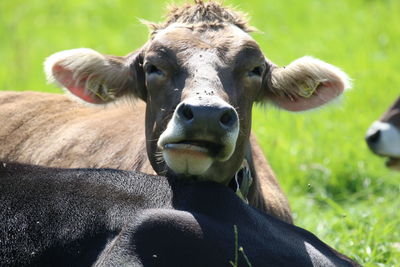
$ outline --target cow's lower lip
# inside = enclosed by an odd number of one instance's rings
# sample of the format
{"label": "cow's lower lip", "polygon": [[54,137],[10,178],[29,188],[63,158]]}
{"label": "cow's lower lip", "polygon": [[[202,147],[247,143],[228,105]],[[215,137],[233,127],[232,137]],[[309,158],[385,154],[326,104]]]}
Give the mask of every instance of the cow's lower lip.
{"label": "cow's lower lip", "polygon": [[221,150],[223,146],[219,144],[211,142],[205,141],[181,141],[183,142],[171,143],[165,144],[164,147],[165,150],[169,150],[195,152],[201,153],[208,154],[211,156],[215,156]]}
{"label": "cow's lower lip", "polygon": [[203,175],[210,167],[215,160],[215,156],[213,156],[213,144],[209,142],[205,141],[183,141],[185,142],[169,143],[165,144],[162,151],[164,159],[167,165],[171,170],[177,174],[185,176],[194,176]]}

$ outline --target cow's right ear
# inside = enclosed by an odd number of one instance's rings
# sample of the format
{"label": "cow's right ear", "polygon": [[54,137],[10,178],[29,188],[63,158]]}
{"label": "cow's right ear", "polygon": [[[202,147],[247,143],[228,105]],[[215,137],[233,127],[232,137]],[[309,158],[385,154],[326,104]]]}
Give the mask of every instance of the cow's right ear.
{"label": "cow's right ear", "polygon": [[96,104],[101,104],[108,103],[121,96],[130,95],[144,99],[146,98],[144,86],[144,77],[140,67],[140,52],[135,52],[125,57],[110,56],[101,54],[91,49],[83,48],[67,50],[53,54],[45,60],[45,71],[49,82],[54,83],[64,88],[73,95],[89,103]]}

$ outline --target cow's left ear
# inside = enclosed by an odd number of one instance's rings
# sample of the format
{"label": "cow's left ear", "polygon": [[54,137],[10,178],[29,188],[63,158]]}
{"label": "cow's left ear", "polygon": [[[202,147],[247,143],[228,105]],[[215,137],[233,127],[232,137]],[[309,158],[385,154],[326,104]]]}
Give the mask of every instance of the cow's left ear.
{"label": "cow's left ear", "polygon": [[96,104],[102,104],[110,102],[121,96],[128,95],[145,99],[145,91],[141,88],[144,83],[144,78],[140,82],[140,74],[136,65],[140,65],[139,61],[140,57],[140,52],[135,52],[124,57],[104,55],[91,49],[82,48],[67,50],[56,53],[47,58],[45,62],[45,71],[49,82],[54,83],[62,87],[76,97],[89,103]]}
{"label": "cow's left ear", "polygon": [[351,87],[349,76],[338,68],[332,65],[312,57],[307,56],[296,60],[285,67],[278,67],[270,63],[270,70],[264,78],[263,92],[260,101],[270,100],[281,108],[291,111],[301,111],[311,109],[322,105],[334,99],[343,93],[347,89]]}

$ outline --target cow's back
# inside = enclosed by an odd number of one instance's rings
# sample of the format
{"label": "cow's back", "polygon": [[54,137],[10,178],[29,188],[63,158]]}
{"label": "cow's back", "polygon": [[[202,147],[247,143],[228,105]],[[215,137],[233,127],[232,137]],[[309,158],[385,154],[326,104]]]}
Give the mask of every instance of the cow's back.
{"label": "cow's back", "polygon": [[75,102],[65,95],[30,92],[19,93],[13,92],[1,92],[0,97],[0,158],[10,161],[15,161],[32,164],[38,164],[53,167],[105,167],[129,170],[139,170],[149,173],[154,173],[146,156],[144,129],[144,115],[145,107],[144,103],[138,101],[135,105],[124,102],[118,103],[118,109],[113,106],[90,106]]}

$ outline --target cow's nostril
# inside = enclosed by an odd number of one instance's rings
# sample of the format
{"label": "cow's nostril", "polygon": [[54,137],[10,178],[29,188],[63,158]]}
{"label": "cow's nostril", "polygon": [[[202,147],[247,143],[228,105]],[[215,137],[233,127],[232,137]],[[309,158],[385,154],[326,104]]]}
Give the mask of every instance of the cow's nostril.
{"label": "cow's nostril", "polygon": [[379,139],[381,134],[381,131],[380,130],[376,130],[375,132],[367,136],[366,139],[367,143],[372,144],[376,143]]}
{"label": "cow's nostril", "polygon": [[189,120],[193,119],[194,115],[193,116],[193,112],[190,106],[185,104],[182,104],[179,108],[178,113],[179,111],[179,113],[184,119]]}
{"label": "cow's nostril", "polygon": [[225,126],[231,126],[235,123],[236,119],[236,115],[234,111],[231,109],[229,109],[224,112],[220,118],[220,123]]}

